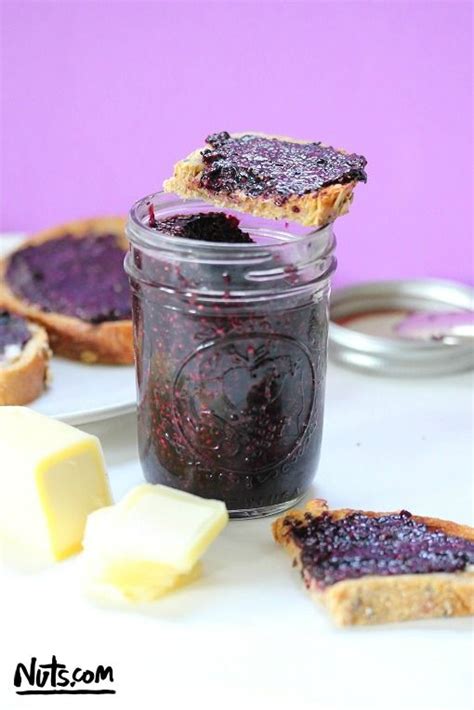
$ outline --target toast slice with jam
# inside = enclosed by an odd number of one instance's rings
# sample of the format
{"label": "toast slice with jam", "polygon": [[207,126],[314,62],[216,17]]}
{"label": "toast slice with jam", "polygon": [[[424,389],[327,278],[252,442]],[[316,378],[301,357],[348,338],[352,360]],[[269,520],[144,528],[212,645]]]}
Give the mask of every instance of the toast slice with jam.
{"label": "toast slice with jam", "polygon": [[47,386],[49,379],[49,362],[51,355],[46,331],[42,327],[0,308],[0,405],[23,405],[28,404],[39,397]]}
{"label": "toast slice with jam", "polygon": [[474,528],[439,519],[413,515],[406,511],[386,513],[368,512],[348,509],[330,510],[324,500],[316,499],[308,503],[304,510],[295,510],[277,519],[273,525],[273,537],[290,555],[313,599],[323,604],[338,625],[373,624],[426,618],[474,615]]}
{"label": "toast slice with jam", "polygon": [[366,159],[362,156],[315,142],[251,132],[230,134],[224,131],[207,137],[205,146],[196,150],[175,165],[173,176],[164,182],[164,191],[175,193],[185,198],[199,198],[223,208],[230,208],[265,218],[282,219],[316,227],[327,224],[348,211],[357,182],[366,182]]}
{"label": "toast slice with jam", "polygon": [[118,217],[103,217],[72,222],[44,231],[30,238],[0,262],[0,306],[34,322],[46,329],[51,347],[55,354],[88,363],[133,364],[133,347],[130,286],[123,265],[127,244],[124,229],[125,220]]}

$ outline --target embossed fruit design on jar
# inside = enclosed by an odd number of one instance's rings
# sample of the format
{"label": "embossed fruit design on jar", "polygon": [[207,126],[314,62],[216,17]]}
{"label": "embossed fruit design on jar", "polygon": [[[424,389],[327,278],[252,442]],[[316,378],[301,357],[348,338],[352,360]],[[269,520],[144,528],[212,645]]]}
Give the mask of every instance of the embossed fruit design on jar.
{"label": "embossed fruit design on jar", "polygon": [[126,266],[132,287],[138,394],[138,432],[140,457],[147,481],[162,483],[200,495],[224,500],[233,518],[274,514],[294,504],[306,491],[317,470],[322,434],[328,319],[329,278],[336,264],[333,254],[335,243],[331,225],[314,231],[255,217],[218,212],[199,201],[185,201],[160,193],[139,201],[132,209],[127,229],[130,245]]}

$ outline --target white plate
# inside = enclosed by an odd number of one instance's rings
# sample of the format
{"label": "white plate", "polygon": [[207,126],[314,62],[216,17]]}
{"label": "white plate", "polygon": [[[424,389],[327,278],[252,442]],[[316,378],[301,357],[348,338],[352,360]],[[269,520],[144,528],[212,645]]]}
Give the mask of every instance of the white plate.
{"label": "white plate", "polygon": [[133,411],[136,405],[135,378],[134,368],[129,366],[87,365],[56,357],[52,358],[52,380],[50,388],[30,406],[36,411],[71,424],[82,424],[109,418]]}
{"label": "white plate", "polygon": [[[109,418],[133,411],[136,406],[135,375],[133,366],[88,365],[53,356],[51,365],[52,379],[50,388],[39,398],[31,404],[31,408],[41,413],[72,424],[82,424]],[[22,241],[22,235],[0,235],[0,258],[5,256],[8,252]]]}

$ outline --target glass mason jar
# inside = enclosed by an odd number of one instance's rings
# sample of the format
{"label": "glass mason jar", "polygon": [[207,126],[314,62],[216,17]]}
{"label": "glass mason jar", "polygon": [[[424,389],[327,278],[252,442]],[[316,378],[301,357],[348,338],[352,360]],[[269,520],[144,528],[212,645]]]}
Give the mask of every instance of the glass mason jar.
{"label": "glass mason jar", "polygon": [[169,194],[159,193],[136,202],[131,211],[126,229],[131,248],[125,262],[132,289],[138,392],[138,434],[140,458],[146,479],[199,495],[224,500],[232,518],[272,515],[290,507],[304,495],[317,469],[322,435],[327,346],[329,279],[337,263],[333,255],[335,240],[331,225],[312,231],[291,224],[239,214],[240,226],[256,242],[239,244],[202,242],[164,234],[149,226],[149,213],[152,208],[156,221],[170,216],[216,211],[212,206],[197,200],[184,201]]}

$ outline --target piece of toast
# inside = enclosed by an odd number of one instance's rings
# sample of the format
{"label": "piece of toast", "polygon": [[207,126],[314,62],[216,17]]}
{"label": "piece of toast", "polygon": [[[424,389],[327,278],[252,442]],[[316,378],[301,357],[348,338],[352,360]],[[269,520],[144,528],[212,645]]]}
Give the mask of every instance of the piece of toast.
{"label": "piece of toast", "polygon": [[[88,363],[134,364],[132,324],[131,320],[106,321],[98,324],[89,323],[78,318],[52,312],[46,312],[16,296],[9,287],[4,278],[8,263],[8,257],[0,261],[0,305],[13,312],[39,324],[47,330],[51,347],[54,353],[64,357]],[[69,233],[77,237],[86,237],[90,234],[116,234],[118,242],[126,252],[128,246],[124,231],[125,219],[118,217],[104,217],[70,222],[37,234],[22,244],[19,249],[59,238]]]}
{"label": "piece of toast", "polygon": [[32,335],[21,351],[20,355],[11,364],[0,366],[0,405],[24,405],[28,404],[40,396],[49,382],[49,362],[51,355],[46,330],[37,324],[28,323],[28,327]]}
{"label": "piece of toast", "polygon": [[[302,564],[301,549],[291,535],[294,523],[304,525],[308,515],[314,518],[328,513],[334,521],[355,513],[362,512],[365,516],[377,518],[391,514],[360,511],[348,509],[330,510],[325,500],[317,499],[308,503],[304,510],[295,510],[277,519],[273,524],[273,534],[276,542],[284,547],[293,560],[293,565],[299,569],[312,598],[325,606],[336,623],[341,626],[383,623],[437,617],[473,615],[474,611],[474,569],[470,568],[459,572],[436,572],[415,574],[369,575],[338,581],[324,588],[319,587]],[[428,529],[438,531],[474,542],[474,528],[439,519],[412,515],[414,521],[426,525]]]}
{"label": "piece of toast", "polygon": [[[277,195],[255,196],[248,195],[242,189],[231,192],[214,192],[202,186],[201,179],[205,166],[202,153],[209,145],[199,148],[175,165],[173,176],[163,182],[164,192],[173,192],[185,198],[200,198],[217,206],[234,209],[261,217],[298,222],[305,226],[319,227],[333,221],[338,217],[348,212],[353,196],[353,191],[358,181],[354,179],[344,183],[331,184],[304,194],[293,194],[280,201]],[[229,134],[231,139],[249,135],[285,142],[300,144],[309,144],[313,142],[254,132]],[[337,153],[345,154],[344,150],[338,150]]]}

